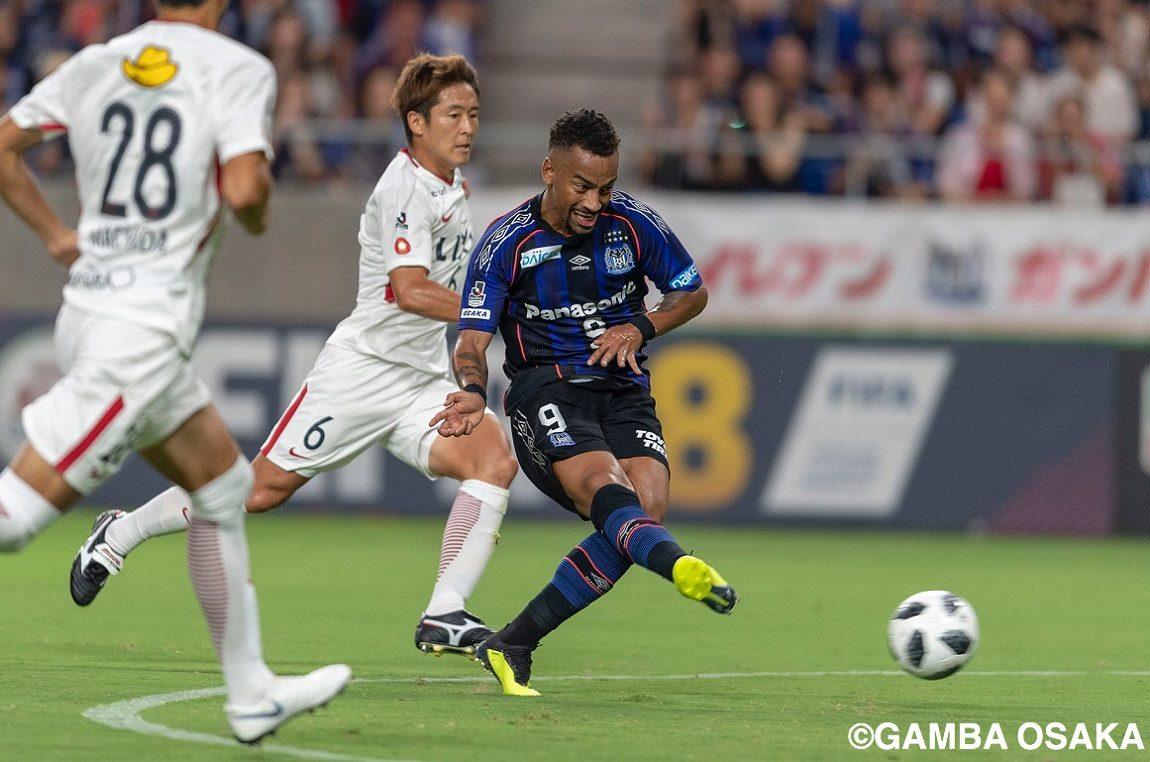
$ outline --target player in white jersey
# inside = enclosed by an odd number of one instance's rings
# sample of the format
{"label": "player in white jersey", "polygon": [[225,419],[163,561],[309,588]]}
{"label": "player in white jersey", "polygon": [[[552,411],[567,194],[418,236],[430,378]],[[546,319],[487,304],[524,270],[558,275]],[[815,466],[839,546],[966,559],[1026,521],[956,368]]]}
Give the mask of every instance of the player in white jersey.
{"label": "player in white jersey", "polygon": [[[206,270],[220,240],[225,204],[251,233],[263,233],[270,187],[270,116],[275,97],[275,76],[269,61],[214,31],[227,0],[157,0],[158,19],[105,44],[86,47],[40,83],[0,121],[0,194],[42,239],[53,257],[71,268],[54,336],[64,379],[22,411],[27,442],[0,476],[0,551],[17,551],[73,504],[116,472],[128,452],[136,450],[187,495],[189,572],[221,661],[228,699],[225,713],[238,740],[254,743],[296,714],[325,704],[345,687],[351,675],[346,665],[332,665],[302,677],[276,677],[263,661],[255,593],[250,577],[243,507],[252,482],[252,471],[188,361],[202,319]],[[75,159],[82,212],[76,232],[67,227],[44,200],[21,155],[45,137],[67,132]]]}
{"label": "player in white jersey", "polygon": [[[517,465],[501,426],[489,415],[469,437],[446,439],[426,423],[443,408],[445,397],[459,389],[450,377],[445,326],[458,320],[461,310],[460,287],[473,236],[466,185],[459,168],[468,162],[478,121],[478,85],[474,70],[462,56],[439,57],[425,54],[408,61],[397,82],[393,103],[404,118],[409,147],[396,155],[374,189],[360,222],[360,283],[356,309],[333,332],[313,367],[254,462],[255,484],[246,506],[250,513],[278,507],[315,475],[341,467],[377,443],[430,478],[445,476],[462,481],[449,516],[441,548],[439,575],[415,634],[415,645],[425,652],[470,654],[491,632],[481,619],[468,612],[465,606],[493,551]],[[96,526],[74,561],[71,576],[72,596],[79,605],[89,605],[111,574],[119,574],[124,556],[149,537],[182,529],[186,494],[174,487],[131,513],[111,512]],[[476,310],[483,298],[470,295],[464,313]]]}

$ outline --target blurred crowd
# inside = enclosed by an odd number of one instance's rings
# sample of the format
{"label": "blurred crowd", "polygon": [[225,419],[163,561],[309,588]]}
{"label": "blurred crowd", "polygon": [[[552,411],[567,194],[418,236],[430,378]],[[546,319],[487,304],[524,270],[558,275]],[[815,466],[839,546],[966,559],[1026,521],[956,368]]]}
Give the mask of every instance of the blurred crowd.
{"label": "blurred crowd", "polygon": [[[278,137],[276,175],[306,181],[375,181],[404,139],[402,127],[390,106],[390,95],[400,68],[418,49],[440,54],[461,53],[475,61],[477,33],[483,10],[483,0],[233,0],[220,30],[268,56],[277,70],[279,85],[276,119]],[[153,17],[152,0],[0,0],[0,93],[4,111],[77,49],[122,33]],[[65,168],[67,159],[64,141],[56,141],[35,157],[42,171]]]}
{"label": "blurred crowd", "polygon": [[645,110],[650,149],[643,166],[651,182],[669,188],[780,191],[907,199],[940,198],[948,201],[1047,200],[1083,205],[1150,202],[1150,158],[1138,142],[1150,138],[1150,2],[1127,0],[680,0],[662,101]]}

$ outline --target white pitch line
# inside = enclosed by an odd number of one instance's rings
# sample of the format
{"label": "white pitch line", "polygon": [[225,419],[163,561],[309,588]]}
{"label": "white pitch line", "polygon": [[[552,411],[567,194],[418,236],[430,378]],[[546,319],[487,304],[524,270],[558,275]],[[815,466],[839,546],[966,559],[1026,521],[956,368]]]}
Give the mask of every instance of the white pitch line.
{"label": "white pitch line", "polygon": [[[93,707],[83,712],[85,718],[115,729],[128,730],[145,735],[163,737],[171,740],[240,748],[244,748],[239,742],[232,738],[174,728],[141,719],[140,712],[173,703],[225,695],[224,687],[210,688],[146,696]],[[364,762],[383,762],[378,760],[278,744],[262,743],[256,749],[299,758]]]}
{"label": "white pitch line", "polygon": [[[83,712],[85,718],[108,727],[172,740],[246,749],[232,738],[170,727],[140,718],[141,712],[169,704],[225,695],[223,686],[164,694],[145,696],[93,707]],[[570,675],[533,677],[533,682],[621,681],[670,681],[766,678],[877,677],[903,676],[904,672],[896,670],[845,670],[841,671],[778,671],[645,675]],[[1107,671],[1079,671],[1020,670],[1016,671],[964,671],[962,675],[972,677],[1073,677],[1092,676],[1115,677],[1150,677],[1150,671],[1113,670]],[[256,749],[299,758],[364,762],[401,762],[397,760],[381,760],[278,744],[260,744]],[[489,682],[492,677],[475,675],[454,677],[379,677],[354,679],[354,683],[408,683],[412,684]]]}

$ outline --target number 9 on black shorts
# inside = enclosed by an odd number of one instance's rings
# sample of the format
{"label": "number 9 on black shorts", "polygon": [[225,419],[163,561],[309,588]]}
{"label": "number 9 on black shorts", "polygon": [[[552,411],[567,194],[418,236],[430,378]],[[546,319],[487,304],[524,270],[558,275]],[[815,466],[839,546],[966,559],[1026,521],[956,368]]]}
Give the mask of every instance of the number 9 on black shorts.
{"label": "number 9 on black shorts", "polygon": [[563,490],[553,472],[552,463],[591,451],[607,451],[619,460],[645,456],[654,458],[669,468],[661,426],[655,411],[655,401],[648,390],[636,384],[628,384],[622,387],[602,382],[578,383],[556,381],[541,388],[508,410],[516,455],[524,472],[535,486],[568,510],[575,511],[574,505]]}

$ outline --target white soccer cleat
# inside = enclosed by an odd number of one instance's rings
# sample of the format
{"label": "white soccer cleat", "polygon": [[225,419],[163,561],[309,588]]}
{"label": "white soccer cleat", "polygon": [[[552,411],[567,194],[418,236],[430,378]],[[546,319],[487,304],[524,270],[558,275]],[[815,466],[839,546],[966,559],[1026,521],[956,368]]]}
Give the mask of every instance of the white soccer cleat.
{"label": "white soccer cleat", "polygon": [[323,707],[344,690],[351,680],[352,674],[350,667],[343,664],[324,666],[304,676],[276,677],[262,700],[252,705],[244,706],[227,705],[225,709],[233,734],[241,743],[254,744],[275,731],[294,716]]}

